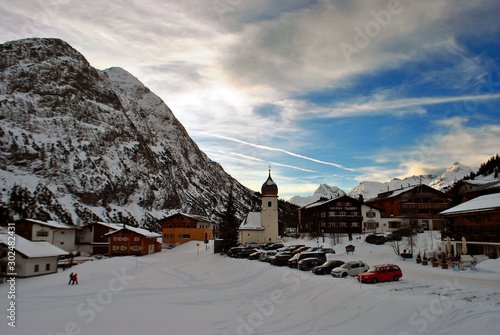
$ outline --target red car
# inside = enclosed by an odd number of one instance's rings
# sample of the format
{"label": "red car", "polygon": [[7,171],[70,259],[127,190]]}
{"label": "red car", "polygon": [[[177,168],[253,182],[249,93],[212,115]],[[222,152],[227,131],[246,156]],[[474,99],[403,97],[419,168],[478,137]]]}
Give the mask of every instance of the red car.
{"label": "red car", "polygon": [[369,283],[376,283],[380,281],[398,281],[403,275],[401,269],[397,265],[389,264],[385,264],[383,265],[377,265],[370,268],[367,272],[363,273],[358,276],[358,280]]}
{"label": "red car", "polygon": [[310,248],[306,246],[302,246],[304,247],[301,247],[293,251],[294,254],[297,254],[302,252]]}

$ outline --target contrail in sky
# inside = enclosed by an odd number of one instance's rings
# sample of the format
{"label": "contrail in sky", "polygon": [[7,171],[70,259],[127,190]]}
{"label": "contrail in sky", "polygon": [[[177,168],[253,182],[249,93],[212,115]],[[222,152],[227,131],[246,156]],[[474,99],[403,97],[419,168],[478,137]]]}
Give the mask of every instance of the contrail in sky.
{"label": "contrail in sky", "polygon": [[305,156],[281,149],[262,145],[255,144],[237,139],[225,136],[220,135],[210,134],[210,136],[228,140],[246,145],[252,146],[261,149],[265,150],[281,152],[292,156],[304,159],[318,163],[337,167],[345,170],[352,171],[357,171],[354,169],[345,167],[339,164],[328,162],[323,161]]}

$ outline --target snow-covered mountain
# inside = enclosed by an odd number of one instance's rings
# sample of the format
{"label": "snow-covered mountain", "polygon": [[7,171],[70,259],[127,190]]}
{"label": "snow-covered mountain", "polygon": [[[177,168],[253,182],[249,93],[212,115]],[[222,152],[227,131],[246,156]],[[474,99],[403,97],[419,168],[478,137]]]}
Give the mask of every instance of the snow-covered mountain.
{"label": "snow-covered mountain", "polygon": [[[361,194],[365,200],[375,198],[380,193],[400,188],[422,184],[428,185],[438,190],[445,191],[455,183],[467,176],[473,171],[470,167],[465,166],[460,163],[456,162],[440,175],[436,176],[431,174],[427,175],[413,176],[402,179],[395,178],[388,182],[366,181],[361,182],[347,193],[347,195],[357,199]],[[321,184],[312,196],[294,196],[289,201],[294,204],[301,206],[309,204],[318,200],[322,197],[327,198],[344,195],[345,193],[337,187]],[[491,178],[487,178],[489,181]]]}
{"label": "snow-covered mountain", "polygon": [[428,185],[437,177],[433,175],[428,175],[414,176],[416,175],[402,179],[395,178],[388,182],[364,181],[359,184],[350,191],[348,195],[356,199],[361,194],[365,200],[377,197],[378,194],[385,192],[389,190],[399,189],[402,187],[406,187],[415,185],[419,185],[420,183]]}
{"label": "snow-covered mountain", "polygon": [[243,186],[227,174],[219,164],[212,161],[202,152],[164,102],[127,71],[120,68],[112,68],[102,71],[92,68],[82,54],[60,39],[26,39],[0,44],[0,215],[2,219],[22,216],[41,219],[51,219],[67,223],[82,224],[95,220],[121,222],[148,226],[167,213],[178,210],[211,216],[221,211],[231,191],[240,215],[254,208],[259,199],[254,192]]}
{"label": "snow-covered mountain", "polygon": [[312,196],[295,196],[290,198],[289,202],[298,206],[303,206],[317,201],[321,198],[328,198],[326,199],[342,196],[346,193],[339,188],[334,186],[330,186],[326,184],[321,184],[316,190]]}
{"label": "snow-covered mountain", "polygon": [[458,162],[456,162],[442,174],[433,180],[430,184],[430,186],[436,189],[441,190],[446,190],[458,181],[462,179],[466,176],[469,176],[473,170],[469,167],[465,166]]}
{"label": "snow-covered mountain", "polygon": [[365,200],[377,197],[378,194],[389,190],[400,189],[398,188],[422,184],[428,185],[438,190],[445,191],[457,182],[467,176],[472,172],[472,168],[462,165],[461,163],[455,162],[452,166],[445,171],[440,176],[429,175],[413,176],[402,179],[395,178],[388,182],[384,182],[364,181],[349,191],[348,196],[357,197],[362,194]]}

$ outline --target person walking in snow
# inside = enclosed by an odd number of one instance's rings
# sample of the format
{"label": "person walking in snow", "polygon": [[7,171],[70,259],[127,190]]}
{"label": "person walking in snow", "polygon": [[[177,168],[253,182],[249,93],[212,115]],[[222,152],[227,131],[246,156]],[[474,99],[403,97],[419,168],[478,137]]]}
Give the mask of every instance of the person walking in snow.
{"label": "person walking in snow", "polygon": [[78,282],[77,273],[74,273],[73,278],[73,283],[74,285],[75,281],[78,286]]}
{"label": "person walking in snow", "polygon": [[69,281],[68,284],[69,286],[73,281],[73,274],[74,276],[73,272],[69,275],[70,279]]}

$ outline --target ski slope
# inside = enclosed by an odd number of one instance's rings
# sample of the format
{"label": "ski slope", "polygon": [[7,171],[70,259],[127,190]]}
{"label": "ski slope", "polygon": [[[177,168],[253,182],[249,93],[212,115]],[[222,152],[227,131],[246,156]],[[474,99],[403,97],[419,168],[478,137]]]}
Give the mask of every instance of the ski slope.
{"label": "ski slope", "polygon": [[[334,247],[337,252],[334,258],[345,260],[363,260],[369,264],[396,263],[402,268],[404,276],[399,282],[380,283],[375,285],[361,284],[354,278],[334,278],[244,259],[234,259],[213,253],[211,247],[206,251],[202,242],[199,249],[194,241],[174,249],[143,257],[120,257],[87,262],[56,274],[16,280],[16,328],[8,326],[7,309],[8,284],[0,284],[0,334],[41,334],[46,335],[79,334],[306,334],[479,334],[497,334],[500,327],[500,260],[489,260],[477,265],[478,271],[455,271],[416,264],[414,260],[402,261],[388,245],[370,245],[358,239],[353,241],[357,251],[352,255],[346,255],[345,246],[348,242]],[[289,240],[284,244],[331,245],[314,240]],[[78,272],[79,286],[67,285],[71,271]],[[417,240],[422,246],[429,243],[429,231]],[[433,239],[434,248],[442,243]]]}

